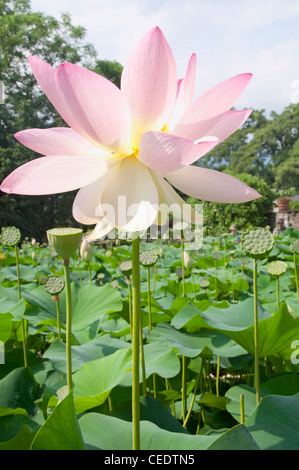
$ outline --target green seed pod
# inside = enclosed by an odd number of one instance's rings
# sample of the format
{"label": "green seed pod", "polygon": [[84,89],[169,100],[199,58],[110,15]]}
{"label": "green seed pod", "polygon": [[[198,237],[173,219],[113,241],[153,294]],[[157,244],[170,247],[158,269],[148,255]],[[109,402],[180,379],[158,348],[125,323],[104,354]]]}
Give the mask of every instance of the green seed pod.
{"label": "green seed pod", "polygon": [[267,257],[270,253],[273,247],[274,243],[274,238],[272,234],[268,229],[262,228],[256,228],[254,229],[250,229],[242,235],[241,241],[243,249],[247,256],[249,256],[255,259],[261,259]]}
{"label": "green seed pod", "polygon": [[140,253],[140,261],[143,266],[147,266],[148,267],[152,266],[156,263],[157,259],[157,255],[154,250],[149,250]]}
{"label": "green seed pod", "polygon": [[132,261],[130,260],[126,261],[124,261],[119,264],[119,269],[122,273],[123,274],[128,277],[131,275],[132,271]]}
{"label": "green seed pod", "polygon": [[267,267],[268,273],[274,276],[279,276],[285,273],[287,269],[287,263],[284,262],[279,260],[277,260],[269,263]]}
{"label": "green seed pod", "polygon": [[291,245],[292,251],[297,254],[299,253],[299,239],[295,239],[295,241],[294,239]]}
{"label": "green seed pod", "polygon": [[52,295],[57,295],[64,289],[65,283],[63,278],[62,277],[53,275],[48,277],[44,284],[44,286],[47,292]]}
{"label": "green seed pod", "polygon": [[215,260],[220,260],[221,258],[221,254],[217,252],[214,252],[216,253],[212,253],[214,254],[212,255]]}
{"label": "green seed pod", "polygon": [[14,246],[18,245],[21,240],[21,233],[19,229],[13,226],[3,228],[1,235],[1,240],[3,245],[10,246]]}
{"label": "green seed pod", "polygon": [[83,230],[76,228],[55,228],[47,231],[47,236],[50,244],[58,255],[65,259],[69,259],[75,252],[79,246],[82,236]]}

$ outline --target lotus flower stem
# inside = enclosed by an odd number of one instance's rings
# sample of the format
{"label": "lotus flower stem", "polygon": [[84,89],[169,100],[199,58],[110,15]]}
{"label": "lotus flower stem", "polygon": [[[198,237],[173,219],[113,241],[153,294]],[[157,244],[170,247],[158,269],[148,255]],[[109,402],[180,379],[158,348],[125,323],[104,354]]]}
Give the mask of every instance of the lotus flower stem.
{"label": "lotus flower stem", "polygon": [[244,398],[244,394],[241,394],[240,397],[240,417],[241,415],[240,422],[241,424],[245,424],[245,415]]}
{"label": "lotus flower stem", "polygon": [[182,268],[182,280],[183,292],[183,296],[185,296],[185,279],[184,262],[184,244],[183,237],[182,235],[181,242],[181,247],[182,265],[181,270]]}
{"label": "lotus flower stem", "polygon": [[70,274],[69,263],[69,259],[63,259],[63,264],[65,280],[66,298],[66,350],[67,372],[67,380],[68,394],[73,390],[72,381],[72,369],[71,346],[71,328],[72,312],[71,291]]}
{"label": "lotus flower stem", "polygon": [[[22,332],[23,342],[24,367],[28,367],[27,355],[27,351],[26,328],[25,321],[22,317],[21,322]],[[16,263],[17,279],[18,295],[20,301],[21,299],[21,294],[20,279],[19,258],[19,254],[18,247],[19,246],[15,245],[15,253]]]}
{"label": "lotus flower stem", "polygon": [[146,390],[146,378],[145,361],[143,343],[143,331],[142,320],[141,318],[139,323],[140,335],[140,356],[142,371],[142,380],[143,390],[143,394],[145,397],[147,393]]}
{"label": "lotus flower stem", "polygon": [[186,362],[186,357],[184,356],[182,356],[182,415],[183,423],[185,422],[186,416],[186,375],[187,371]]}
{"label": "lotus flower stem", "polygon": [[214,263],[214,275],[215,291],[215,298],[217,301],[217,263],[215,258]]}
{"label": "lotus flower stem", "polygon": [[132,440],[133,450],[140,450],[140,408],[139,397],[140,393],[139,382],[139,360],[140,326],[139,328],[140,320],[140,262],[139,258],[140,250],[140,240],[139,236],[134,236],[132,242]]}
{"label": "lotus flower stem", "polygon": [[280,305],[279,289],[279,276],[276,276],[276,285],[277,301],[277,309],[279,309]]}
{"label": "lotus flower stem", "polygon": [[259,357],[258,334],[258,315],[257,292],[257,261],[255,258],[253,261],[254,266],[253,267],[253,279],[254,301],[254,342],[255,346],[254,363],[254,382],[256,390],[256,403],[259,404],[260,400],[260,392],[259,369]]}
{"label": "lotus flower stem", "polygon": [[216,381],[216,395],[219,396],[220,396],[219,391],[219,383],[220,367],[220,356],[217,356],[217,364]]}
{"label": "lotus flower stem", "polygon": [[148,300],[149,318],[149,335],[151,332],[152,328],[152,324],[151,307],[151,297],[150,280],[150,266],[148,266],[147,269],[147,282],[148,296]]}
{"label": "lotus flower stem", "polygon": [[89,281],[89,284],[92,285],[92,280],[91,269],[90,262],[86,263],[88,264]]}
{"label": "lotus flower stem", "polygon": [[294,252],[294,267],[295,277],[296,287],[298,299],[299,302],[299,282],[297,266],[296,261],[296,252]]}
{"label": "lotus flower stem", "polygon": [[186,430],[187,423],[190,417],[194,404],[198,387],[199,382],[201,379],[203,368],[204,361],[202,361],[201,366],[200,372],[198,374],[196,378],[195,385],[194,384],[193,394],[190,406],[187,414],[185,419],[183,423],[183,426]]}

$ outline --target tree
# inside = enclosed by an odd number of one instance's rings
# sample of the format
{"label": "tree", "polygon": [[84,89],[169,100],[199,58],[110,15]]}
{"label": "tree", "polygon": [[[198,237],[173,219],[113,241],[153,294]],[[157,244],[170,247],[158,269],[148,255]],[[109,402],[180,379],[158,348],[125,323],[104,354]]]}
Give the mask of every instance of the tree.
{"label": "tree", "polygon": [[251,175],[247,173],[240,174],[236,174],[226,171],[226,172],[236,177],[242,181],[247,185],[258,191],[262,196],[261,198],[245,203],[228,204],[220,203],[215,203],[204,201],[199,201],[189,197],[187,201],[192,205],[203,203],[204,227],[204,235],[209,235],[216,236],[220,233],[227,233],[232,224],[237,225],[239,231],[243,231],[249,228],[259,226],[264,226],[270,224],[267,215],[273,200],[273,194],[271,189],[264,180],[256,176]]}
{"label": "tree", "polygon": [[[31,11],[30,0],[0,0],[0,80],[4,83],[6,94],[5,104],[0,104],[0,177],[1,181],[17,167],[37,157],[36,153],[24,147],[15,140],[14,135],[17,131],[30,128],[44,128],[66,125],[38,85],[28,63],[28,54],[35,55],[55,67],[59,64],[66,61],[81,65],[92,70],[96,68],[101,69],[103,75],[109,72],[115,81],[120,81],[121,66],[115,62],[103,61],[97,61],[97,55],[94,46],[85,42],[86,30],[80,26],[73,26],[69,14],[62,14],[60,20],[42,13]],[[74,197],[74,191],[62,195],[25,197],[0,193],[1,210],[0,215],[0,226],[17,225],[24,236],[32,236],[41,240],[45,235],[47,229],[55,226],[74,225],[71,208]]]}
{"label": "tree", "polygon": [[287,189],[291,183],[299,191],[298,168],[298,164],[295,159],[298,154],[299,122],[299,103],[287,106],[281,114],[274,112],[270,113],[270,118],[266,118],[264,110],[253,112],[244,125],[229,138],[200,160],[200,165],[211,167],[215,169],[232,171],[234,174],[247,173],[261,177],[271,186],[276,186],[281,189]]}

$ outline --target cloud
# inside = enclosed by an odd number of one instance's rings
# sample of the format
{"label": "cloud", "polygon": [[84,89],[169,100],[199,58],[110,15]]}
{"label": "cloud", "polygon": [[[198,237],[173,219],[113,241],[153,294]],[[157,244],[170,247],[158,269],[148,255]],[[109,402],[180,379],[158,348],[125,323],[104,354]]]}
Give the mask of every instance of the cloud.
{"label": "cloud", "polygon": [[238,2],[231,0],[143,0],[87,0],[83,2],[72,0],[31,0],[32,10],[40,10],[57,17],[64,10],[71,14],[73,24],[79,24],[87,28],[87,40],[93,43],[102,59],[116,60],[123,64],[136,43],[148,30],[157,25],[161,27],[174,53],[177,64],[179,76],[183,76],[189,58],[192,52],[196,52],[198,59],[196,90],[197,95],[214,85],[238,73],[252,72],[255,76],[238,103],[238,107],[254,107],[259,109],[280,110],[291,102],[292,83],[299,79],[298,52],[299,52],[298,31],[299,4],[298,0],[254,0],[247,2]]}

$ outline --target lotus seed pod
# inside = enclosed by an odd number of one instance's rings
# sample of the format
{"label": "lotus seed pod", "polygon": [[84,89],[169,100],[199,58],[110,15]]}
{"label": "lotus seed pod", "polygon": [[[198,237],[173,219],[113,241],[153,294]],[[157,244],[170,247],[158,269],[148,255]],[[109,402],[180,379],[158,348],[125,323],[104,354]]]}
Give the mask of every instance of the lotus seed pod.
{"label": "lotus seed pod", "polygon": [[47,292],[54,296],[58,295],[64,288],[65,284],[64,280],[62,277],[53,275],[48,277],[44,284],[44,286]]}
{"label": "lotus seed pod", "polygon": [[212,253],[214,254],[212,255],[215,260],[220,260],[221,258],[221,254],[217,252],[216,253]]}
{"label": "lotus seed pod", "polygon": [[79,246],[81,241],[82,235],[83,230],[76,228],[55,228],[47,231],[47,236],[50,244],[57,254],[57,255],[62,257],[64,259],[68,259],[75,253]]}
{"label": "lotus seed pod", "polygon": [[88,262],[90,262],[92,259],[94,251],[94,247],[90,244],[86,238],[84,238],[81,244],[80,249],[80,254],[81,258]]}
{"label": "lotus seed pod", "polygon": [[39,278],[39,283],[40,285],[44,285],[48,278],[46,275],[41,275]]}
{"label": "lotus seed pod", "polygon": [[275,276],[279,276],[285,273],[287,269],[287,263],[284,262],[279,260],[277,260],[269,263],[267,267],[268,273]]}
{"label": "lotus seed pod", "polygon": [[184,266],[186,269],[191,268],[192,268],[193,264],[193,260],[189,254],[185,251],[184,250],[183,255]]}
{"label": "lotus seed pod", "polygon": [[241,241],[243,249],[247,256],[249,256],[255,259],[261,259],[267,257],[270,253],[273,247],[274,243],[274,238],[271,232],[264,228],[257,228],[253,229],[250,229],[242,235]]}
{"label": "lotus seed pod", "polygon": [[1,240],[3,245],[10,246],[14,246],[18,245],[21,239],[21,233],[19,229],[13,226],[3,228],[1,235]]}
{"label": "lotus seed pod", "polygon": [[128,277],[132,274],[132,261],[131,260],[120,262],[119,269],[122,273],[123,274]]}
{"label": "lotus seed pod", "polygon": [[155,250],[149,250],[140,253],[140,261],[143,266],[147,266],[148,267],[152,266],[156,263],[157,259],[157,254],[153,251]]}
{"label": "lotus seed pod", "polygon": [[296,239],[292,242],[291,247],[293,252],[297,254],[299,253],[299,239]]}
{"label": "lotus seed pod", "polygon": [[203,280],[201,281],[200,282],[200,287],[204,288],[204,289],[208,287],[210,284],[211,283],[207,280]]}

